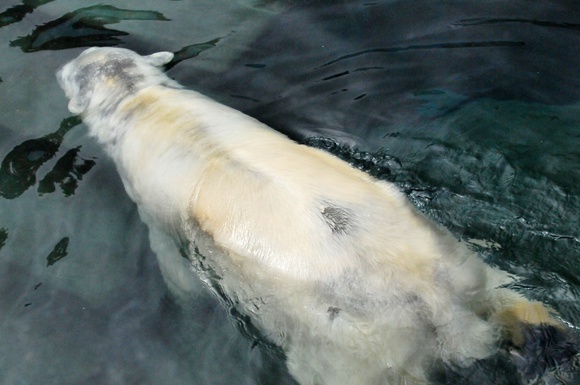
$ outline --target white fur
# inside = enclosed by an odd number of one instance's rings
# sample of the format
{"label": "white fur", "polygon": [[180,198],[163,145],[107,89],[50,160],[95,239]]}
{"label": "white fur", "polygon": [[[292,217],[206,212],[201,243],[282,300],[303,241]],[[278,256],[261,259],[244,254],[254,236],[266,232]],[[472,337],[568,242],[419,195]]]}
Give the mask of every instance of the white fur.
{"label": "white fur", "polygon": [[[290,371],[301,384],[338,385],[418,384],[427,382],[426,369],[434,360],[463,365],[494,352],[499,330],[489,315],[522,299],[517,294],[493,287],[508,281],[507,274],[491,269],[446,231],[421,215],[393,185],[376,180],[323,151],[299,145],[252,118],[192,91],[182,89],[157,68],[172,59],[169,52],[143,57],[122,48],[89,49],[59,72],[59,82],[70,99],[69,110],[82,116],[92,136],[102,143],[117,165],[129,195],[138,203],[144,221],[189,247],[192,262],[203,279],[219,286],[234,305],[250,317],[266,338],[285,349]],[[180,262],[163,271],[174,273]]]}

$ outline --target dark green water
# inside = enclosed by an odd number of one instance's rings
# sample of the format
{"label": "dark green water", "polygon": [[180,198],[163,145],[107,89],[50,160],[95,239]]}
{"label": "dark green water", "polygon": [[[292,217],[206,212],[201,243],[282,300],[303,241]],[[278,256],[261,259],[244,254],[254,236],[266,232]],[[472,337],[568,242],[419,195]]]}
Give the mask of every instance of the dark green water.
{"label": "dark green water", "polygon": [[[184,307],[175,303],[162,280],[146,232],[110,161],[86,134],[84,126],[66,110],[67,102],[54,77],[57,68],[89,46],[121,46],[145,53],[166,50],[177,53],[169,74],[178,81],[245,112],[300,141],[326,149],[378,177],[397,183],[419,208],[476,248],[487,261],[522,277],[514,287],[528,297],[549,303],[575,331],[580,327],[580,143],[580,7],[573,1],[333,1],[306,1],[212,0],[91,2],[57,0],[5,1],[0,8],[0,384],[292,384],[278,351],[261,343],[256,346],[211,295],[201,294]],[[443,381],[452,384],[519,384],[505,357],[495,357],[470,370]]]}

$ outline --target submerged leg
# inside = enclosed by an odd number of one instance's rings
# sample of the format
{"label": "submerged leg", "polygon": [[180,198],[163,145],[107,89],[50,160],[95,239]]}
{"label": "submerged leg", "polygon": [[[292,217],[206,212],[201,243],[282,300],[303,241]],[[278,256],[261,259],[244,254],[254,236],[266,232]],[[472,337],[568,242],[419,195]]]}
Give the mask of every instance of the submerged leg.
{"label": "submerged leg", "polygon": [[491,318],[499,324],[502,329],[505,340],[508,344],[516,365],[524,380],[530,380],[542,375],[548,370],[564,365],[572,365],[572,361],[578,360],[579,345],[572,331],[556,318],[555,312],[539,302],[529,301],[513,291],[506,289],[495,289],[494,298],[494,311]]}

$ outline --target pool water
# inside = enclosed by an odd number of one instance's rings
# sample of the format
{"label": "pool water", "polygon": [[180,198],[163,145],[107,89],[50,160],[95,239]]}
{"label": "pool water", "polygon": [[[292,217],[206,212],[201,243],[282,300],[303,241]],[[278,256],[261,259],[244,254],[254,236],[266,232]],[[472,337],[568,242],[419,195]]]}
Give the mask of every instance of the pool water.
{"label": "pool water", "polygon": [[[334,1],[261,0],[102,1],[58,0],[4,1],[0,8],[0,384],[295,384],[285,368],[283,352],[254,336],[249,325],[205,291],[179,302],[163,282],[145,227],[122,186],[113,164],[87,134],[80,120],[68,113],[66,98],[56,83],[55,70],[89,46],[121,46],[144,54],[164,50],[176,53],[168,74],[181,83],[255,117],[300,142],[322,148],[381,179],[396,183],[419,209],[471,245],[489,263],[522,277],[512,287],[530,298],[543,301],[559,312],[563,320],[580,336],[580,58],[580,8],[572,1],[531,2],[527,0],[435,2],[431,0],[381,1]],[[507,357],[500,355],[460,372],[436,380],[448,384],[520,384]],[[551,384],[572,384],[578,378],[553,376]]]}

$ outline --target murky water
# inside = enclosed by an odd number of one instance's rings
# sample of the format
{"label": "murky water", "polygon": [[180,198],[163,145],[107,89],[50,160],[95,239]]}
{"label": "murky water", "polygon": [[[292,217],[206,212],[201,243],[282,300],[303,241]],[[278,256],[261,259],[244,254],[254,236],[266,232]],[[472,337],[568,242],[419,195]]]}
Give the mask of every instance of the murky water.
{"label": "murky water", "polygon": [[[169,73],[176,80],[258,118],[295,139],[329,151],[376,176],[397,183],[420,209],[477,249],[488,262],[523,277],[514,287],[529,297],[547,302],[577,331],[580,324],[580,59],[580,8],[572,1],[533,2],[523,0],[485,2],[383,1],[307,1],[244,0],[121,1],[7,0],[0,5],[0,280],[0,384],[293,384],[277,348],[250,339],[243,323],[235,319],[211,295],[202,293],[185,304],[177,304],[162,280],[145,228],[125,193],[112,163],[86,134],[84,126],[67,111],[65,98],[54,77],[56,69],[89,45],[117,45],[145,53],[166,50],[177,53]],[[518,384],[514,371],[505,357],[494,357],[472,370],[440,381],[450,383]]]}

